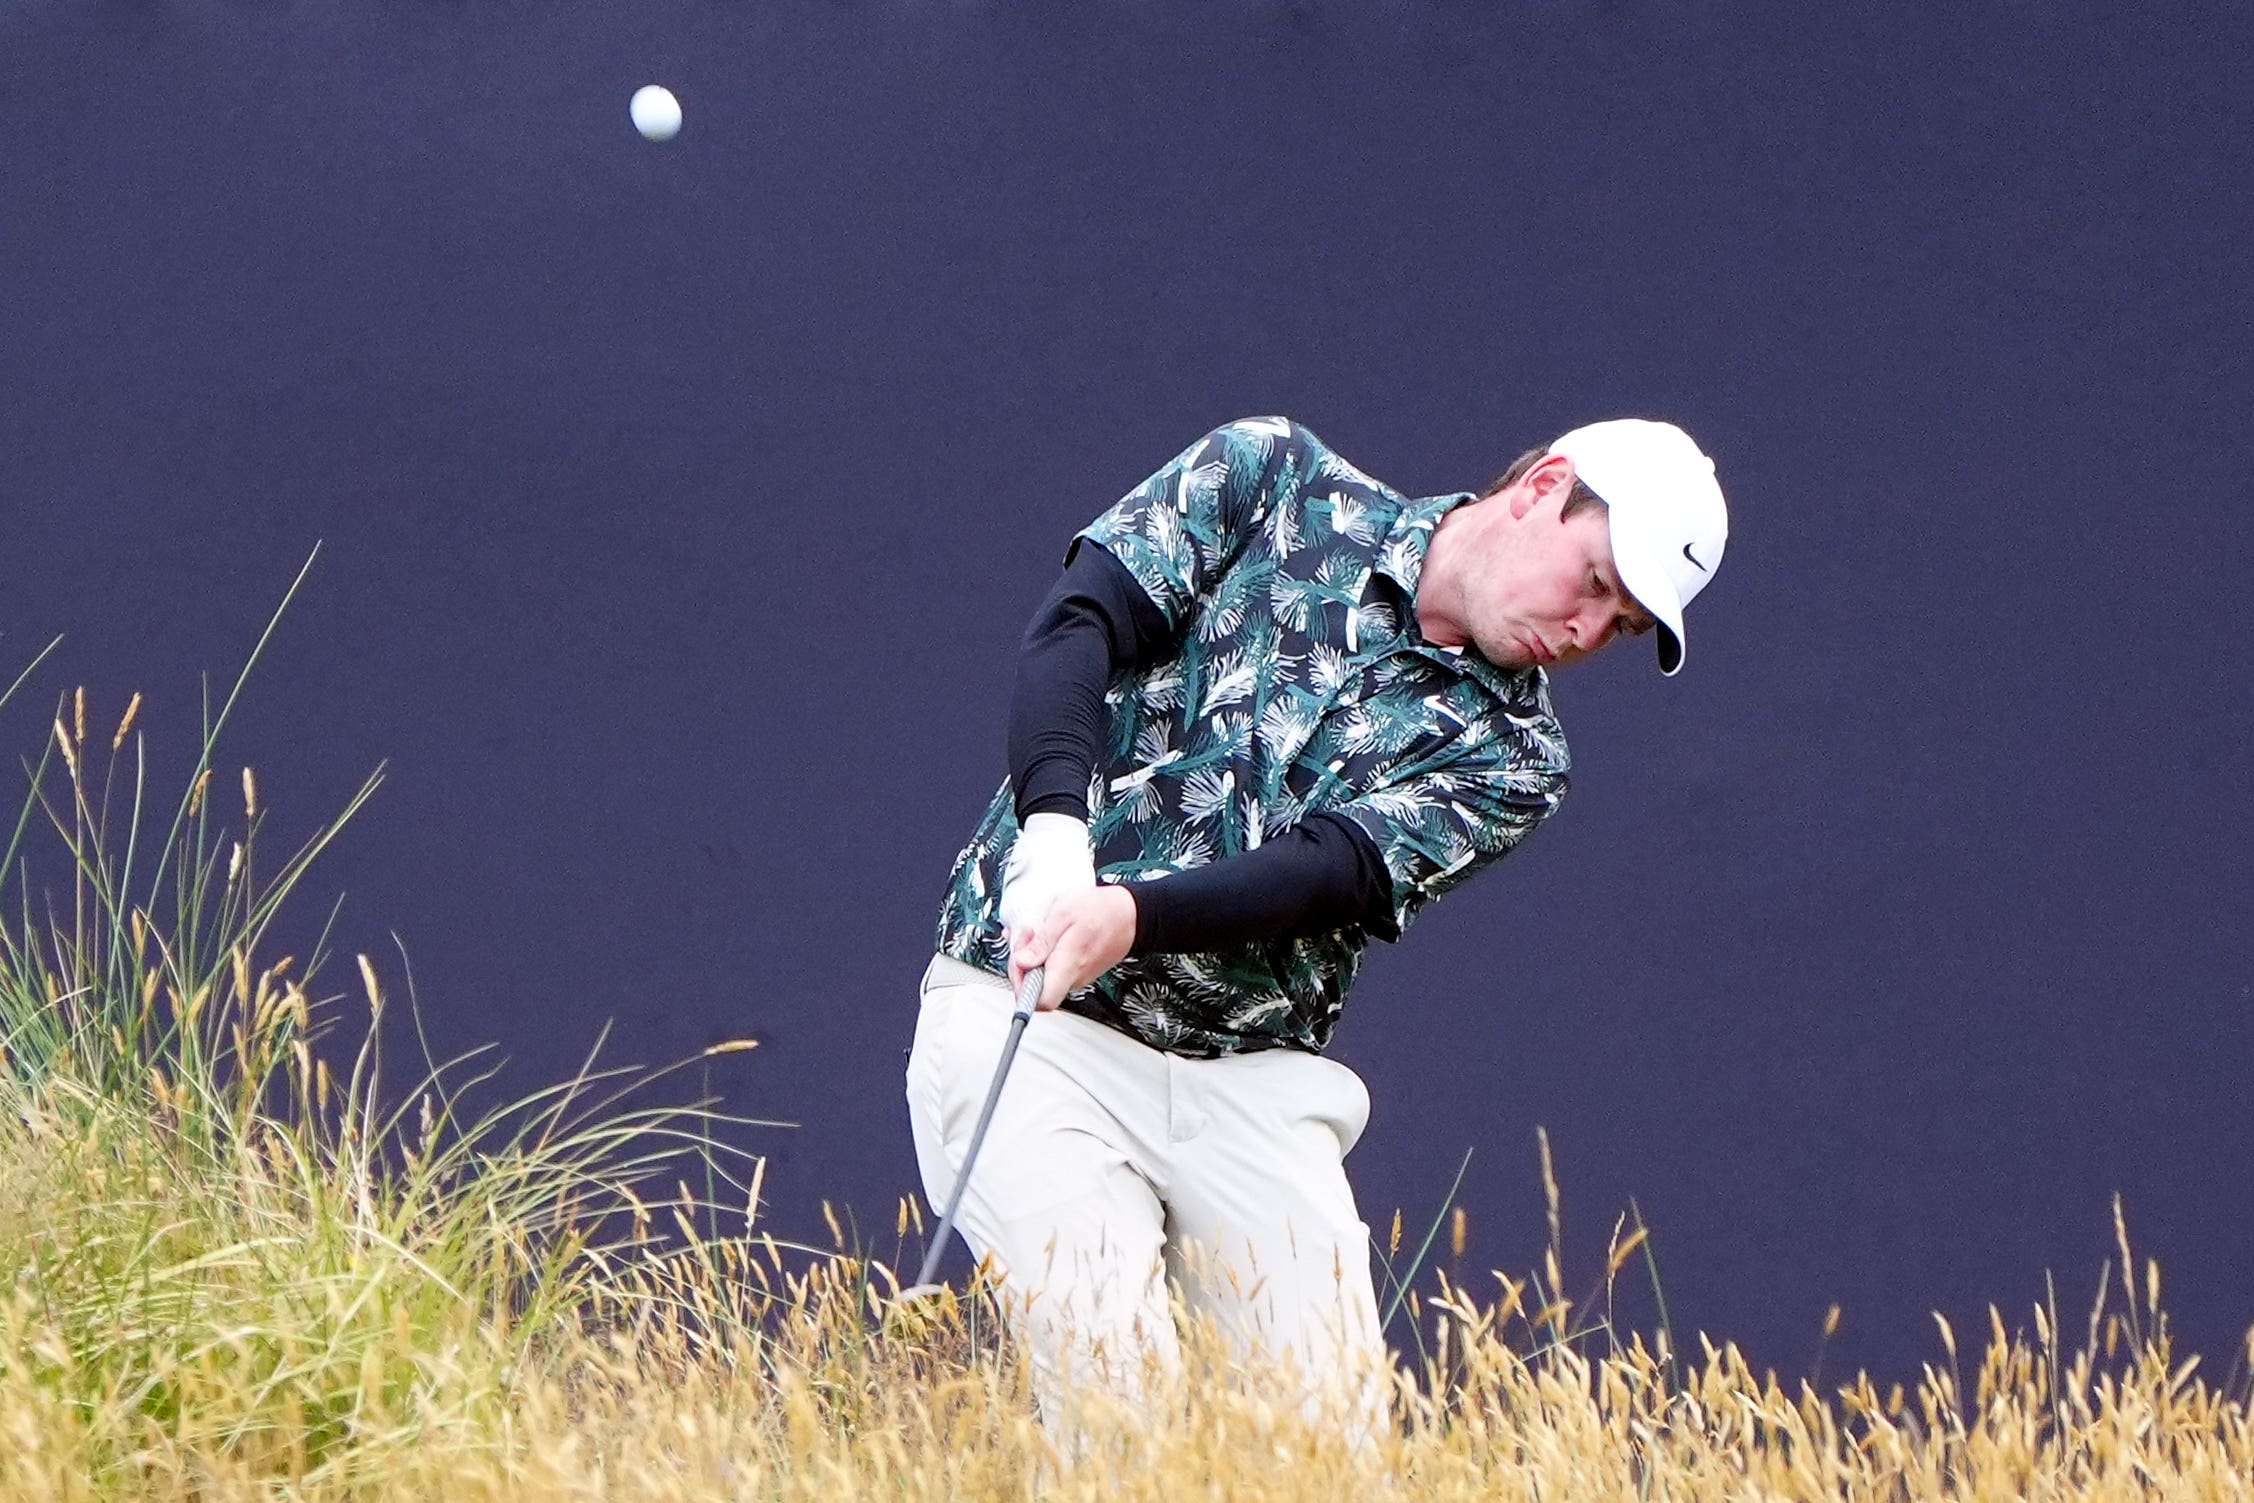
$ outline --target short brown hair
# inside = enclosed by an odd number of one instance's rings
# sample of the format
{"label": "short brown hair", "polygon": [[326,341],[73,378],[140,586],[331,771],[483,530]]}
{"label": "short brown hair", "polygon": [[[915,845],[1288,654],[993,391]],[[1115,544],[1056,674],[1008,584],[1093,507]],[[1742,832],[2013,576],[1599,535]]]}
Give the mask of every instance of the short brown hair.
{"label": "short brown hair", "polygon": [[[1517,483],[1538,461],[1548,456],[1549,450],[1545,447],[1528,450],[1511,463],[1506,470],[1479,493],[1479,500]],[[1576,476],[1561,513],[1560,521],[1567,520],[1584,511],[1603,506],[1604,502]]]}

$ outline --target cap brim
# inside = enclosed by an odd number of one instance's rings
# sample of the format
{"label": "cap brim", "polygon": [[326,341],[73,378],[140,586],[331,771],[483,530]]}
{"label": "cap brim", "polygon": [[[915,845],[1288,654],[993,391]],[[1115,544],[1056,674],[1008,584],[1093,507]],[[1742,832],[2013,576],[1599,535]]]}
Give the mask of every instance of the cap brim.
{"label": "cap brim", "polygon": [[1657,660],[1663,676],[1672,676],[1679,672],[1686,655],[1685,646],[1681,638],[1674,630],[1662,625],[1656,628]]}
{"label": "cap brim", "polygon": [[1687,655],[1681,599],[1664,566],[1635,547],[1632,542],[1623,547],[1619,528],[1613,528],[1614,562],[1624,588],[1655,618],[1658,662],[1663,675],[1672,676],[1679,671]]}

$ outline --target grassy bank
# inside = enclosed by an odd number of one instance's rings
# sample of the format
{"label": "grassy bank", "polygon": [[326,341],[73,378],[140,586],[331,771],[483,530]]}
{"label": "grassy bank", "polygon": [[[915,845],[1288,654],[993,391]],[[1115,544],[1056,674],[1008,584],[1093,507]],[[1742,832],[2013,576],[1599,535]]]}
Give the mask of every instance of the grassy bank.
{"label": "grassy bank", "polygon": [[[909,1322],[886,1315],[895,1262],[766,1239],[751,1218],[759,1165],[718,1156],[708,1113],[646,1106],[649,1077],[590,1072],[504,1110],[468,1116],[476,1060],[391,1075],[374,1045],[389,1003],[381,967],[331,964],[324,934],[300,956],[273,954],[281,915],[319,852],[376,788],[269,868],[256,778],[215,761],[230,697],[207,717],[193,778],[177,800],[150,800],[135,708],[89,706],[81,693],[61,700],[9,840],[0,914],[0,1500],[120,1498],[281,1499],[1431,1498],[2254,1498],[2254,1437],[2246,1393],[2224,1394],[2172,1354],[2152,1268],[2137,1276],[2124,1230],[2109,1295],[2082,1313],[2036,1308],[2026,1335],[1999,1316],[1962,1351],[1948,1328],[1916,1390],[1783,1388],[1727,1348],[1611,1330],[1603,1300],[1567,1301],[1558,1257],[1486,1302],[1436,1276],[1417,1291],[1415,1346],[1394,1374],[1398,1432],[1362,1456],[1300,1423],[1269,1374],[1229,1371],[1210,1332],[1192,1332],[1182,1381],[1137,1412],[1089,1415],[1100,1444],[1078,1461],[1053,1454],[1031,1411],[1024,1374],[978,1296]],[[1606,1260],[1609,1279],[1639,1256],[1632,1236]]]}

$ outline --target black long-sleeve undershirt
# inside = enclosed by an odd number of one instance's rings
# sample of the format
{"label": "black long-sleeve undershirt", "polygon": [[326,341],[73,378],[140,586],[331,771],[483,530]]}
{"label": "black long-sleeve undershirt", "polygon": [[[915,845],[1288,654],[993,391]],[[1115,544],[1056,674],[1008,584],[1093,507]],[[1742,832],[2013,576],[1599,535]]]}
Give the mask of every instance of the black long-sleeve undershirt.
{"label": "black long-sleeve undershirt", "polygon": [[[1162,612],[1123,565],[1100,545],[1076,543],[1059,578],[1027,629],[1015,684],[1008,738],[1008,757],[1019,820],[1046,811],[1087,818],[1086,792],[1107,725],[1104,693],[1115,672],[1148,665],[1172,649],[1175,639]],[[1358,923],[1381,938],[1395,939],[1389,874],[1368,832],[1345,817],[1319,812],[1250,851],[1160,879],[1127,882],[1138,908],[1134,954],[1200,951],[1319,933]]]}
{"label": "black long-sleeve undershirt", "polygon": [[1008,759],[1019,822],[1038,812],[1062,812],[1084,821],[1088,816],[1087,791],[1108,721],[1104,695],[1114,673],[1154,662],[1172,647],[1172,634],[1164,614],[1127,569],[1102,547],[1076,539],[1064,570],[1028,625],[1019,661],[1008,733]]}

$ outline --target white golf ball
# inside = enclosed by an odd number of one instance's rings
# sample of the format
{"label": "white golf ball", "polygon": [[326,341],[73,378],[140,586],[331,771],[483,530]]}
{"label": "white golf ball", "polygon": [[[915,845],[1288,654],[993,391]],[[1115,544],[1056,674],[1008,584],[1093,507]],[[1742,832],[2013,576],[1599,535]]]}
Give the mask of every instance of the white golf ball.
{"label": "white golf ball", "polygon": [[633,95],[630,102],[630,115],[637,130],[647,139],[660,142],[672,139],[681,130],[682,112],[677,99],[668,89],[654,84],[641,87]]}

